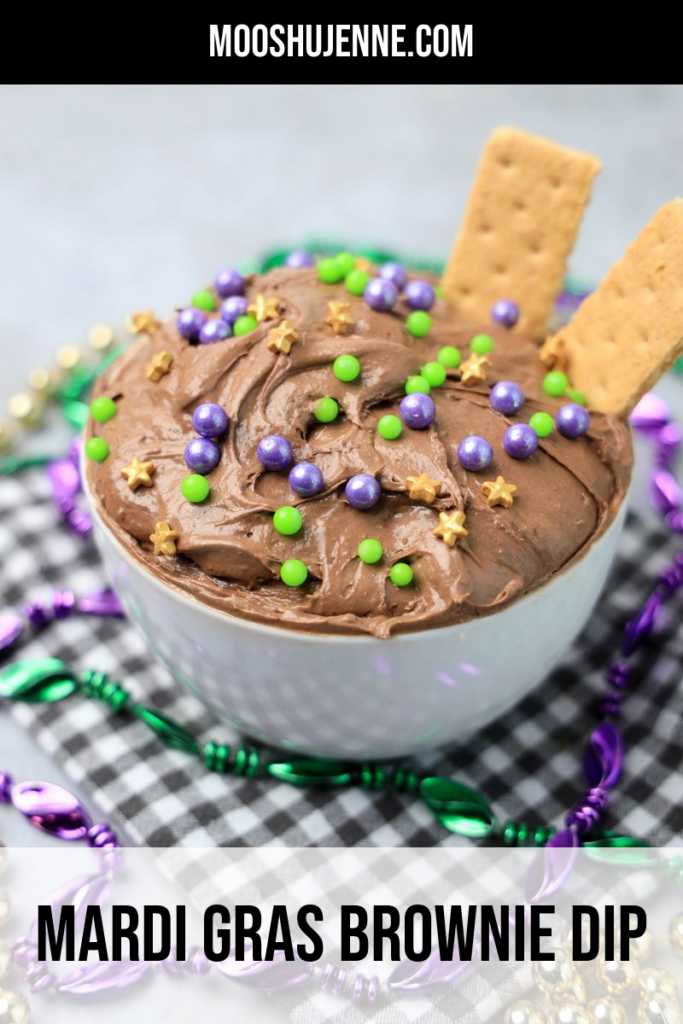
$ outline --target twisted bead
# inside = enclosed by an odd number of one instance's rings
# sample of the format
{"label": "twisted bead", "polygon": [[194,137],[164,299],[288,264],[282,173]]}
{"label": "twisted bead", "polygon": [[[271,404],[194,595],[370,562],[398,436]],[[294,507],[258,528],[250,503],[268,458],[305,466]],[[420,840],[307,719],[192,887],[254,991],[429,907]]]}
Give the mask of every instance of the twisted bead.
{"label": "twisted bead", "polygon": [[211,969],[211,965],[201,947],[195,945],[188,948],[185,960],[179,960],[177,956],[177,947],[173,948],[169,957],[165,960],[157,963],[156,967],[159,972],[170,976],[184,975],[198,977],[205,976]]}
{"label": "twisted bead", "polygon": [[86,837],[87,844],[94,848],[119,848],[120,844],[115,833],[108,824],[104,823],[93,825],[89,830]]}
{"label": "twisted bead", "polygon": [[332,995],[337,996],[341,993],[348,978],[348,971],[342,967],[337,968],[333,963],[328,963],[322,971],[320,986],[321,990],[325,991],[329,988]]}
{"label": "twisted bead", "polygon": [[130,701],[130,694],[117,682],[112,680],[104,673],[93,670],[86,670],[81,675],[79,679],[80,686],[87,697],[100,700],[116,713],[122,711]]}
{"label": "twisted bead", "polygon": [[606,680],[613,687],[621,689],[625,688],[628,684],[631,671],[630,667],[625,662],[613,661],[608,666],[606,673]]}
{"label": "twisted bead", "polygon": [[259,773],[261,766],[260,753],[255,749],[243,746],[237,749],[233,755],[231,771],[236,775],[252,778]]}
{"label": "twisted bead", "polygon": [[670,529],[683,534],[683,512],[676,511],[670,512],[665,516],[665,523]]}
{"label": "twisted bead", "polygon": [[380,982],[377,976],[369,978],[361,974],[357,974],[354,980],[352,992],[352,998],[354,1002],[359,1002],[364,999],[371,1004],[375,1002],[379,993],[380,987]]}
{"label": "twisted bead", "polygon": [[49,622],[51,617],[49,612],[45,609],[44,604],[40,601],[34,601],[24,606],[23,612],[25,616],[30,622],[33,627],[38,630],[46,626]]}
{"label": "twisted bead", "polygon": [[58,590],[53,594],[52,601],[53,610],[55,618],[59,620],[65,619],[71,616],[75,610],[76,604],[76,600],[74,592],[70,590],[66,590],[62,591]]}
{"label": "twisted bead", "polygon": [[363,764],[360,769],[358,779],[363,790],[374,791],[383,789],[387,785],[388,777],[386,768],[381,765],[367,764]]}
{"label": "twisted bead", "polygon": [[213,741],[209,741],[204,748],[202,754],[204,764],[207,769],[219,773],[225,773],[230,771],[230,759],[231,749],[228,745],[222,744],[218,744]]}
{"label": "twisted bead", "polygon": [[566,824],[570,827],[575,826],[580,833],[584,834],[594,828],[600,821],[609,804],[609,793],[600,787],[594,787],[587,794],[582,803],[566,816]]}
{"label": "twisted bead", "polygon": [[419,785],[420,780],[417,774],[410,769],[402,766],[397,766],[390,772],[390,783],[392,788],[399,792],[411,793],[416,791]]}
{"label": "twisted bead", "polygon": [[510,819],[503,827],[500,833],[504,846],[519,847],[526,846],[541,847],[545,846],[557,830],[551,827],[541,826],[533,830],[529,829],[525,823],[516,823]]}
{"label": "twisted bead", "polygon": [[38,954],[36,940],[31,936],[22,936],[15,941],[12,947],[12,960],[18,967],[25,968],[30,968],[36,963]]}
{"label": "twisted bead", "polygon": [[12,776],[3,772],[0,772],[0,803],[9,803],[11,798],[10,795],[10,791],[13,784]]}
{"label": "twisted bead", "polygon": [[38,994],[45,991],[54,986],[57,980],[56,976],[48,971],[46,964],[43,962],[36,962],[31,965],[24,975],[24,980],[30,984],[32,994]]}

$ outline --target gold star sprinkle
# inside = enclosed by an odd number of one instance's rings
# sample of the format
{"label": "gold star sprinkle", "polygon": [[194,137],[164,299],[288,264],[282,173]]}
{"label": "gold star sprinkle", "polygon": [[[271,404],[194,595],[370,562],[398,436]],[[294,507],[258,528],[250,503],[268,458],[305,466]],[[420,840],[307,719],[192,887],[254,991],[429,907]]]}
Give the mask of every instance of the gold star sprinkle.
{"label": "gold star sprinkle", "polygon": [[127,329],[134,334],[145,334],[150,335],[154,333],[162,326],[161,322],[156,319],[152,310],[148,309],[142,311],[132,312],[126,319],[125,324]]}
{"label": "gold star sprinkle", "polygon": [[427,473],[422,473],[418,476],[408,476],[405,481],[408,492],[410,498],[416,500],[423,500],[431,504],[439,494],[442,486],[441,482],[430,478]]}
{"label": "gold star sprinkle", "polygon": [[564,340],[560,337],[556,335],[549,338],[542,346],[539,353],[542,362],[551,370],[558,370],[566,373],[569,366],[569,361]]}
{"label": "gold star sprinkle", "polygon": [[491,365],[488,357],[484,355],[472,354],[462,365],[461,382],[468,387],[472,387],[478,384],[486,382],[486,375],[485,368]]}
{"label": "gold star sprinkle", "polygon": [[503,476],[498,476],[495,481],[487,481],[482,484],[482,491],[486,498],[489,506],[501,505],[508,509],[512,507],[514,501],[513,496],[517,489],[516,485],[507,483]]}
{"label": "gold star sprinkle", "polygon": [[168,373],[173,362],[173,356],[165,350],[156,353],[146,368],[146,375],[152,382],[158,382],[162,377]]}
{"label": "gold star sprinkle", "polygon": [[293,326],[289,321],[285,319],[275,328],[270,331],[267,342],[268,349],[275,352],[281,352],[285,354],[289,354],[292,346],[298,339],[298,334]]}
{"label": "gold star sprinkle", "polygon": [[170,528],[169,522],[162,521],[155,524],[155,532],[148,537],[154,546],[154,554],[158,556],[165,555],[169,556],[176,554],[176,541],[178,534]]}
{"label": "gold star sprinkle", "polygon": [[266,299],[263,294],[258,294],[255,302],[248,306],[248,313],[255,317],[258,323],[260,323],[265,320],[269,320],[277,318],[280,304],[278,299]]}
{"label": "gold star sprinkle", "polygon": [[453,547],[458,539],[468,536],[468,532],[464,525],[465,521],[465,512],[459,511],[443,512],[439,514],[440,523],[433,531],[434,535],[443,539],[446,544]]}
{"label": "gold star sprinkle", "polygon": [[153,482],[151,478],[155,471],[156,466],[150,461],[142,461],[135,457],[131,461],[130,465],[121,469],[121,473],[126,479],[129,487],[133,492],[140,486],[151,487]]}
{"label": "gold star sprinkle", "polygon": [[351,307],[349,302],[328,301],[329,314],[326,321],[333,329],[335,333],[340,334],[346,333],[347,329],[355,325],[355,321],[350,312]]}

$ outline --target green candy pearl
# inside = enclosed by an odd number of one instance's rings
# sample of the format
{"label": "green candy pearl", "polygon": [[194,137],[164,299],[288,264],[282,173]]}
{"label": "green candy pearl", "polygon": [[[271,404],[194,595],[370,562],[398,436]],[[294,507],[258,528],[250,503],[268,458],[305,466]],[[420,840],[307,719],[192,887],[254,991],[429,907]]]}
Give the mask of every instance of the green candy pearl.
{"label": "green candy pearl", "polygon": [[445,346],[440,349],[438,355],[438,362],[448,368],[454,369],[459,367],[461,362],[461,353],[455,346]]}
{"label": "green candy pearl", "polygon": [[280,566],[280,578],[287,586],[296,587],[303,585],[306,581],[308,577],[308,571],[304,563],[297,559],[288,559]]}
{"label": "green candy pearl", "polygon": [[339,411],[339,406],[336,400],[330,397],[321,397],[316,403],[314,410],[314,415],[317,420],[322,423],[329,423],[334,421],[338,417]]}
{"label": "green candy pearl", "polygon": [[406,327],[408,331],[412,336],[420,338],[425,336],[431,328],[432,324],[432,320],[428,313],[418,310],[410,313],[406,319]]}
{"label": "green candy pearl", "polygon": [[335,261],[344,278],[354,270],[356,265],[356,259],[350,252],[341,252],[335,257]]}
{"label": "green candy pearl", "polygon": [[234,336],[243,336],[255,330],[258,326],[258,321],[253,317],[249,315],[244,315],[236,319],[233,326],[233,332]]}
{"label": "green candy pearl", "polygon": [[530,418],[529,424],[536,433],[538,437],[543,438],[551,434],[554,428],[554,421],[551,415],[546,412],[541,411],[533,414]]}
{"label": "green candy pearl", "polygon": [[546,393],[554,397],[560,397],[564,395],[569,385],[568,377],[560,371],[551,371],[545,375],[543,383],[543,388]]}
{"label": "green candy pearl", "polygon": [[193,294],[190,305],[208,312],[216,311],[216,298],[214,294],[208,290],[202,289]]}
{"label": "green candy pearl", "polygon": [[414,577],[414,573],[411,567],[408,563],[398,562],[392,566],[389,573],[389,577],[392,583],[399,587],[403,587],[412,583]]}
{"label": "green candy pearl", "polygon": [[117,412],[117,407],[115,402],[109,397],[102,396],[93,400],[90,407],[90,411],[93,419],[100,423],[105,423],[115,417]]}
{"label": "green candy pearl", "polygon": [[428,381],[424,377],[417,375],[409,377],[405,384],[405,393],[407,394],[418,393],[429,394],[431,389]]}
{"label": "green candy pearl", "polygon": [[437,298],[442,299],[446,296],[442,285],[438,284],[434,284],[433,289],[434,287],[434,292]]}
{"label": "green candy pearl", "polygon": [[274,512],[273,523],[274,528],[281,534],[286,536],[290,536],[298,533],[303,524],[303,518],[300,512],[296,507],[290,506],[282,506]]}
{"label": "green candy pearl", "polygon": [[93,437],[88,440],[85,445],[85,455],[91,460],[97,462],[104,462],[108,456],[110,451],[108,443],[103,438]]}
{"label": "green candy pearl", "polygon": [[342,354],[335,359],[333,366],[333,372],[338,379],[344,382],[350,382],[356,380],[360,374],[361,368],[359,360],[354,356],[350,354]]}
{"label": "green candy pearl", "polygon": [[353,269],[345,276],[345,286],[348,292],[355,296],[362,296],[370,279],[368,274],[364,271],[357,269]]}
{"label": "green candy pearl", "polygon": [[471,353],[472,352],[479,355],[485,355],[492,351],[494,346],[493,339],[489,336],[485,334],[478,334],[471,339],[470,346]]}
{"label": "green candy pearl", "polygon": [[446,379],[446,369],[440,362],[429,362],[421,368],[420,374],[428,383],[432,387],[438,387],[442,386]]}
{"label": "green candy pearl", "polygon": [[361,561],[367,564],[374,564],[380,561],[383,555],[383,549],[381,544],[378,540],[371,538],[367,538],[360,542],[357,551],[358,556]]}
{"label": "green candy pearl", "polygon": [[575,403],[585,407],[587,406],[587,399],[581,391],[574,389],[569,388],[566,392],[568,398]]}
{"label": "green candy pearl", "polygon": [[320,261],[317,268],[319,280],[324,283],[332,284],[337,283],[342,280],[345,275],[336,258],[327,258]]}
{"label": "green candy pearl", "polygon": [[394,440],[400,437],[402,432],[402,423],[399,417],[393,414],[389,414],[382,417],[378,422],[377,428],[381,437],[387,440]]}
{"label": "green candy pearl", "polygon": [[210,485],[204,476],[197,474],[190,474],[183,479],[181,486],[182,493],[188,502],[193,503],[199,503],[205,500],[208,496],[210,492]]}

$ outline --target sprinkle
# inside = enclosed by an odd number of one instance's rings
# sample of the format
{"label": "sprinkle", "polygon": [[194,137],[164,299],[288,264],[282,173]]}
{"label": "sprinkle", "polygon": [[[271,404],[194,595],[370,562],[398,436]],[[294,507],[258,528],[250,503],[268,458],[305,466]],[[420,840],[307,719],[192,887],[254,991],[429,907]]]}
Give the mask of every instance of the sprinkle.
{"label": "sprinkle", "polygon": [[132,334],[144,334],[151,335],[162,327],[162,323],[156,319],[152,309],[148,309],[131,313],[126,319],[126,327]]}
{"label": "sprinkle", "polygon": [[336,334],[343,334],[347,332],[347,329],[355,325],[355,321],[350,312],[351,308],[350,303],[337,301],[328,301],[329,314],[326,321],[333,329]]}
{"label": "sprinkle", "polygon": [[383,439],[390,440],[396,440],[402,435],[402,424],[399,417],[390,413],[380,418],[377,425],[378,432]]}
{"label": "sprinkle", "polygon": [[277,319],[280,302],[276,297],[268,299],[262,294],[258,294],[254,303],[248,305],[248,313],[251,315],[260,323],[265,320]]}
{"label": "sprinkle", "polygon": [[406,477],[405,482],[409,497],[414,500],[424,500],[430,505],[441,492],[442,484],[440,481],[431,479],[428,474],[424,472],[417,476],[410,476]]}
{"label": "sprinkle", "polygon": [[98,352],[104,352],[113,345],[115,338],[114,332],[111,326],[104,324],[96,324],[90,330],[88,334],[88,341],[92,349]]}
{"label": "sprinkle", "polygon": [[172,530],[168,522],[161,521],[155,524],[155,532],[148,537],[154,546],[154,554],[157,556],[166,555],[170,556],[176,554],[177,549],[175,544],[178,534]]}
{"label": "sprinkle", "polygon": [[116,403],[110,398],[105,396],[101,396],[91,401],[90,411],[94,420],[100,423],[106,423],[117,415],[117,408]]}
{"label": "sprinkle", "polygon": [[439,362],[432,361],[426,364],[420,369],[420,376],[424,378],[431,387],[439,387],[443,385],[447,376],[445,367]]}
{"label": "sprinkle", "polygon": [[431,390],[429,382],[421,375],[415,375],[408,378],[404,388],[406,395],[416,393],[429,394]]}
{"label": "sprinkle", "polygon": [[482,484],[482,492],[486,496],[488,505],[492,507],[496,505],[501,505],[508,509],[512,507],[513,503],[513,495],[517,489],[516,485],[507,483],[503,476],[498,476],[495,481],[487,481]]}
{"label": "sprinkle", "polygon": [[273,518],[273,525],[277,532],[283,535],[288,536],[294,535],[301,530],[303,523],[303,518],[300,511],[295,506],[282,506],[275,511]]}
{"label": "sprinkle", "polygon": [[338,379],[344,382],[350,382],[356,380],[360,374],[361,368],[359,360],[354,356],[350,354],[341,354],[335,360],[333,366],[333,372]]}
{"label": "sprinkle", "polygon": [[544,438],[550,435],[554,429],[554,421],[551,415],[543,411],[535,412],[530,418],[529,425],[535,431],[539,438]]}
{"label": "sprinkle", "polygon": [[339,264],[335,258],[324,258],[318,265],[317,269],[319,280],[324,283],[331,284],[338,283],[344,276],[343,268]]}
{"label": "sprinkle", "polygon": [[280,578],[285,585],[292,587],[297,587],[303,585],[306,581],[308,577],[308,570],[304,563],[297,559],[288,559],[280,566]]}
{"label": "sprinkle", "polygon": [[350,294],[357,296],[362,296],[369,281],[369,276],[367,272],[361,269],[355,269],[346,275],[344,284],[347,290]]}
{"label": "sprinkle", "polygon": [[406,327],[409,333],[414,337],[420,338],[425,336],[431,328],[432,324],[432,320],[428,313],[420,310],[415,310],[408,315],[406,319]]}
{"label": "sprinkle", "polygon": [[285,354],[289,354],[292,346],[298,339],[298,334],[291,322],[285,319],[275,328],[270,331],[267,342],[267,346],[269,350]]}
{"label": "sprinkle", "polygon": [[164,350],[155,355],[147,366],[146,375],[152,382],[157,382],[170,371],[171,366],[173,362],[173,356],[168,352]]}
{"label": "sprinkle", "polygon": [[461,362],[461,353],[455,346],[444,346],[439,350],[437,358],[440,363],[448,368],[455,369],[459,367]]}
{"label": "sprinkle", "polygon": [[564,372],[568,369],[569,361],[564,341],[560,336],[556,335],[544,342],[539,354],[542,362],[550,369]]}
{"label": "sprinkle", "polygon": [[493,304],[490,314],[493,322],[498,323],[506,327],[510,328],[514,327],[519,318],[520,312],[518,305],[511,299],[501,299]]}
{"label": "sprinkle", "polygon": [[142,461],[137,457],[133,457],[129,465],[121,469],[121,473],[126,479],[129,487],[133,492],[140,486],[151,487],[153,482],[151,478],[155,471],[156,467],[151,461]]}
{"label": "sprinkle", "polygon": [[494,346],[493,340],[489,335],[481,333],[474,336],[470,342],[470,351],[479,355],[485,355],[492,351]]}
{"label": "sprinkle", "polygon": [[208,312],[215,311],[217,303],[215,295],[207,289],[201,289],[193,294],[190,305]]}
{"label": "sprinkle", "polygon": [[356,259],[350,252],[342,252],[336,255],[335,260],[338,266],[341,270],[344,278],[356,268]]}
{"label": "sprinkle", "polygon": [[57,355],[57,362],[60,368],[69,371],[74,369],[81,362],[82,354],[80,349],[74,345],[65,345],[59,348]]}
{"label": "sprinkle", "polygon": [[108,444],[103,438],[93,437],[86,442],[84,449],[86,455],[91,461],[101,462],[105,461],[109,454],[110,449]]}
{"label": "sprinkle", "polygon": [[466,387],[473,387],[480,383],[485,383],[486,379],[486,375],[485,368],[491,365],[487,356],[474,353],[462,364],[461,381]]}
{"label": "sprinkle", "polygon": [[366,564],[375,564],[380,561],[383,555],[383,548],[380,542],[373,538],[366,538],[359,543],[357,553],[360,560]]}
{"label": "sprinkle", "polygon": [[453,547],[459,538],[463,538],[468,536],[468,532],[464,525],[465,521],[465,513],[459,510],[448,512],[441,512],[439,515],[440,524],[433,530],[434,535],[441,538],[448,546]]}
{"label": "sprinkle", "polygon": [[195,504],[203,501],[209,496],[210,490],[210,485],[204,476],[197,474],[189,474],[183,480],[181,486],[181,492],[188,502]]}
{"label": "sprinkle", "polygon": [[258,321],[252,316],[248,315],[244,315],[239,317],[234,321],[233,330],[233,334],[237,337],[245,335],[255,330],[258,326]]}
{"label": "sprinkle", "polygon": [[562,372],[555,370],[545,375],[543,382],[543,390],[548,394],[554,397],[560,397],[564,395],[569,385],[568,377]]}
{"label": "sprinkle", "polygon": [[339,406],[336,400],[328,396],[324,396],[317,400],[314,409],[314,415],[317,420],[322,423],[329,423],[335,421],[339,414]]}
{"label": "sprinkle", "polygon": [[389,577],[392,583],[396,586],[401,587],[409,585],[413,581],[414,575],[412,568],[408,563],[402,562],[398,562],[393,565],[390,570]]}

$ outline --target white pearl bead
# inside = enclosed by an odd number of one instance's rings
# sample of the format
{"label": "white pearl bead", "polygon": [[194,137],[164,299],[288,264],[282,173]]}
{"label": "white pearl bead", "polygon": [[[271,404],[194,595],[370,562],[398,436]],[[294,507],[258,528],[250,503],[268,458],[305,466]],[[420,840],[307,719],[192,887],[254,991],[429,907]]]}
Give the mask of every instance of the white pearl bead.
{"label": "white pearl bead", "polygon": [[27,1001],[21,993],[9,990],[0,990],[0,1024],[26,1024],[29,1020],[29,1006]]}
{"label": "white pearl bead", "polygon": [[663,996],[647,997],[643,999],[638,1008],[638,1024],[681,1024],[681,1017],[677,1002],[669,997]]}
{"label": "white pearl bead", "polygon": [[538,1006],[532,1002],[524,1000],[513,1003],[505,1012],[504,1017],[504,1024],[545,1024],[545,1016]]}
{"label": "white pearl bead", "polygon": [[548,1019],[548,1024],[594,1024],[594,1020],[588,1009],[577,1004],[568,1003],[552,1009]]}
{"label": "white pearl bead", "polygon": [[664,970],[650,967],[645,967],[641,969],[638,980],[645,996],[649,997],[659,995],[672,997],[676,998],[678,986],[676,981],[671,974]]}
{"label": "white pearl bead", "polygon": [[567,992],[573,984],[576,974],[574,966],[566,950],[560,948],[551,950],[555,956],[554,961],[533,961],[532,966],[532,973],[535,983],[540,990],[553,998]]}
{"label": "white pearl bead", "polygon": [[638,976],[638,967],[634,961],[606,960],[602,955],[597,961],[595,973],[596,978],[609,994],[619,996],[633,990],[637,984]]}

